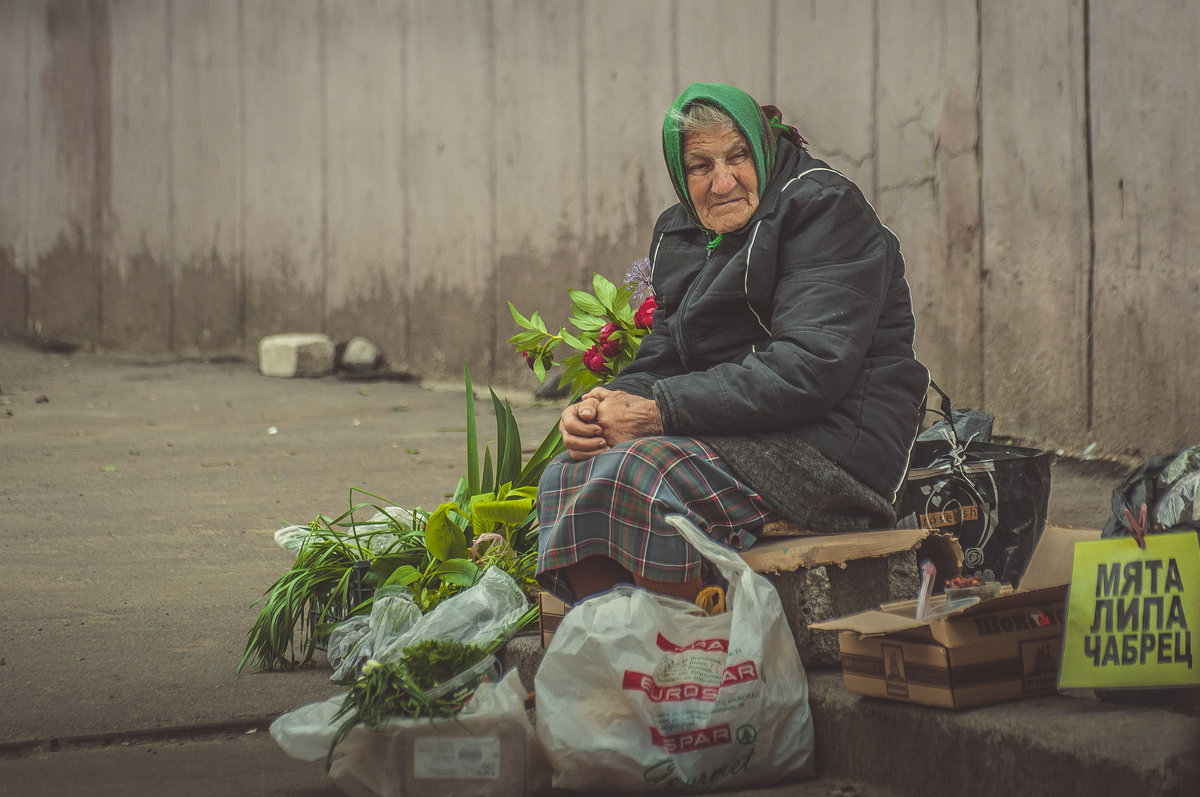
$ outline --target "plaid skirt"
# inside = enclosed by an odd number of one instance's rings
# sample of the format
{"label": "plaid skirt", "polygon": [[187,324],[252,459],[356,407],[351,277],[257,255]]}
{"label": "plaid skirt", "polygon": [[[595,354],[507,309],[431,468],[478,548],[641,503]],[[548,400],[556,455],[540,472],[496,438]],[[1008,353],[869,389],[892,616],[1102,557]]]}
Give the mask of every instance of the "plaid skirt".
{"label": "plaid skirt", "polygon": [[564,454],[547,465],[541,479],[538,494],[540,526],[537,580],[544,588],[568,600],[574,599],[565,584],[558,584],[557,570],[595,555],[609,557],[635,574],[659,581],[681,582],[700,576],[702,559],[664,519],[671,514],[683,515],[719,542],[740,550],[754,543],[753,531],[776,517],[760,496],[725,467],[716,453],[699,440],[683,437],[643,437],[624,443],[577,463]]}

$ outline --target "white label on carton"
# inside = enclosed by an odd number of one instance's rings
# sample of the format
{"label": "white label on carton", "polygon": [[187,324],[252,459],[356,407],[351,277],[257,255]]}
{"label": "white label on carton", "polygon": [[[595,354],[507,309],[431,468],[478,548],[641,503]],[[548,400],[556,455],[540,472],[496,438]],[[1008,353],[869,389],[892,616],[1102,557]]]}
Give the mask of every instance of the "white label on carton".
{"label": "white label on carton", "polygon": [[500,739],[495,737],[476,737],[472,738],[417,738],[414,744],[414,774],[416,779],[447,778],[470,779],[497,779],[500,775]]}

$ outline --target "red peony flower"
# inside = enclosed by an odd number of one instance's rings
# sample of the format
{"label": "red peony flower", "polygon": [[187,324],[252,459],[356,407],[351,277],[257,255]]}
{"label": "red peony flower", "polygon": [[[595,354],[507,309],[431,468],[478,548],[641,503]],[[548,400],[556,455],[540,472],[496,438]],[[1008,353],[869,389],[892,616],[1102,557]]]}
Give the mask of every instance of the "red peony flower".
{"label": "red peony flower", "polygon": [[587,369],[593,373],[600,375],[606,374],[608,369],[607,363],[598,346],[594,345],[582,354],[582,362]]}
{"label": "red peony flower", "polygon": [[635,326],[640,329],[649,330],[652,328],[653,320],[653,315],[657,307],[656,301],[654,296],[648,296],[635,313],[634,320]]}
{"label": "red peony flower", "polygon": [[531,370],[533,370],[537,361],[537,359],[531,351],[522,351],[521,353],[526,363]]}
{"label": "red peony flower", "polygon": [[599,334],[599,351],[606,357],[614,357],[620,350],[621,346],[620,341],[612,338],[613,333],[618,332],[618,327],[613,323],[609,322],[602,327]]}

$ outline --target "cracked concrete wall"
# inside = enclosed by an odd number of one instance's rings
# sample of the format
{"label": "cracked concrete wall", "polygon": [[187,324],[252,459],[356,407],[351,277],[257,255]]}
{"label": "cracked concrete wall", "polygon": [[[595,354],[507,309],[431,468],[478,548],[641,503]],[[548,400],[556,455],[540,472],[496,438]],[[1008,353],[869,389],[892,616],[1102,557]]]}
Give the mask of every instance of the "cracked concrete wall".
{"label": "cracked concrete wall", "polygon": [[380,343],[392,362],[434,379],[458,380],[464,360],[480,382],[530,386],[533,380],[505,341],[513,329],[506,302],[564,323],[568,288],[585,286],[596,270],[614,279],[647,253],[653,220],[674,198],[659,155],[660,115],[680,89],[694,80],[733,82],[781,108],[820,156],[857,181],[902,242],[918,320],[917,352],[961,405],[980,405],[997,414],[997,431],[1077,451],[1094,441],[1102,453],[1149,454],[1186,443],[1200,424],[1197,369],[1185,367],[1197,345],[1194,203],[1200,193],[1200,169],[1189,133],[1198,127],[1200,8],[1183,0],[1159,3],[1016,0],[688,0],[452,0],[18,0],[0,4],[0,318],[0,333],[33,334],[108,350],[252,356],[259,335],[283,331],[324,331],[342,340],[361,333]]}
{"label": "cracked concrete wall", "polygon": [[1200,229],[1195,208],[1200,197],[1200,153],[1196,133],[1200,128],[1200,8],[1187,0],[1172,0],[1144,5],[1137,15],[1124,14],[1109,4],[1092,3],[1089,23],[1091,60],[1090,89],[1094,207],[1092,437],[1120,450],[1161,451],[1182,443],[1195,443],[1200,435],[1200,374],[1195,357],[1200,348]]}
{"label": "cracked concrete wall", "polygon": [[1082,446],[1087,444],[1087,283],[1089,224],[1088,211],[1084,4],[1077,2],[1042,3],[1034,0],[1011,3],[985,3],[982,7],[982,103],[984,251],[983,255],[985,400],[997,415],[1000,431],[1054,432],[1064,445]]}

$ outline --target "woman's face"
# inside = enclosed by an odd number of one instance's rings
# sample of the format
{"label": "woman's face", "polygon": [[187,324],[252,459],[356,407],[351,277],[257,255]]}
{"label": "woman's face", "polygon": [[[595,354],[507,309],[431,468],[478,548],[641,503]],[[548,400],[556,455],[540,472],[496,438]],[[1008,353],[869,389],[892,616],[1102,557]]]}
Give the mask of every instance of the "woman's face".
{"label": "woman's face", "polygon": [[683,143],[683,163],[689,195],[701,222],[705,227],[722,234],[739,229],[747,223],[757,208],[759,200],[756,169],[749,147],[741,133],[731,127],[713,126],[685,136]]}

